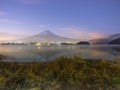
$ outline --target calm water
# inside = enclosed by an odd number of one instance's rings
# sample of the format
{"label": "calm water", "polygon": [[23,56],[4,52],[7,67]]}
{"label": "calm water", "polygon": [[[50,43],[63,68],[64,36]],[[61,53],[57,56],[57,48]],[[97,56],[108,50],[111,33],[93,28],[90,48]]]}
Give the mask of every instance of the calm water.
{"label": "calm water", "polygon": [[120,46],[106,45],[95,45],[87,46],[67,45],[59,45],[43,46],[26,45],[0,45],[0,55],[7,55],[9,58],[6,60],[2,60],[5,61],[9,61],[7,62],[12,61],[23,62],[40,61],[47,61],[57,57],[63,56],[70,57],[79,56],[83,58],[92,59],[97,59],[102,58],[100,59],[116,60],[120,60]]}

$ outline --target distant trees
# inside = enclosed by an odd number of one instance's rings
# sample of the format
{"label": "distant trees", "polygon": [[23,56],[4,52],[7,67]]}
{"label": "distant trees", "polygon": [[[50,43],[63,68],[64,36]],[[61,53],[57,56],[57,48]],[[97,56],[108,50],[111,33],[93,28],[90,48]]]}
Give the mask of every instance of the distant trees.
{"label": "distant trees", "polygon": [[77,45],[90,45],[90,43],[85,41],[80,41],[82,42],[78,42]]}

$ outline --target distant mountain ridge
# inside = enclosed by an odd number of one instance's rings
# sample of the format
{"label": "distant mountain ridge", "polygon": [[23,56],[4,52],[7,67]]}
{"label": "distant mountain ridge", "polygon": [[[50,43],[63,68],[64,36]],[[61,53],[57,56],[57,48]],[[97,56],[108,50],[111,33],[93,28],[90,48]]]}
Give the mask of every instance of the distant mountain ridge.
{"label": "distant mountain ridge", "polygon": [[109,44],[120,44],[120,38],[112,40]]}
{"label": "distant mountain ridge", "polygon": [[[4,42],[17,43],[29,43],[33,42],[48,43],[77,43],[81,41],[81,40],[72,39],[70,38],[64,37],[57,35],[52,32],[48,30],[44,31],[35,35],[27,37],[23,37],[23,39],[21,36],[21,39],[18,39],[8,40]],[[120,38],[120,34],[113,34],[115,35],[110,35],[106,38],[94,39],[95,40],[86,41],[91,43],[94,44],[111,44],[109,43],[115,40]],[[9,35],[9,33],[1,33],[0,37],[2,37],[2,34],[4,36],[8,36],[9,37],[10,36],[19,37],[19,35],[15,34],[11,34]],[[116,42],[119,43],[119,40]]]}
{"label": "distant mountain ridge", "polygon": [[22,42],[26,43],[33,42],[37,42],[46,43],[46,42],[50,43],[54,42],[52,43],[65,42],[75,42],[79,40],[73,39],[72,39],[60,36],[55,34],[48,30],[47,30],[45,31],[44,31],[38,34],[34,35],[30,37],[24,38],[22,39],[12,40],[12,42]]}
{"label": "distant mountain ridge", "polygon": [[120,34],[113,34],[115,35],[111,35],[107,38],[102,38],[98,39],[90,40],[91,43],[96,44],[108,44],[113,40],[120,38]]}

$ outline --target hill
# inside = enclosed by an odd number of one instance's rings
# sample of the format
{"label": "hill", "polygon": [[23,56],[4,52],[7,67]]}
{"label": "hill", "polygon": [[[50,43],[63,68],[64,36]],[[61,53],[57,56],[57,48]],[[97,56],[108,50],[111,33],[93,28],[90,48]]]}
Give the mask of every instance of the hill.
{"label": "hill", "polygon": [[108,44],[120,44],[120,38],[117,39],[113,40]]}
{"label": "hill", "polygon": [[113,34],[115,35],[111,35],[106,38],[102,38],[90,40],[91,43],[96,44],[107,44],[111,42],[111,41],[116,39],[119,38],[120,38],[120,34]]}

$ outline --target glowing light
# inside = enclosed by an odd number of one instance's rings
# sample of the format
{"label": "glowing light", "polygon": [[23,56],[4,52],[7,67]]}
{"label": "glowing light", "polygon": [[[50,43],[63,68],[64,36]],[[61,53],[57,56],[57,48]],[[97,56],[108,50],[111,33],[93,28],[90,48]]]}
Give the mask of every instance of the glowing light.
{"label": "glowing light", "polygon": [[43,44],[39,43],[34,44],[37,46],[41,46]]}

